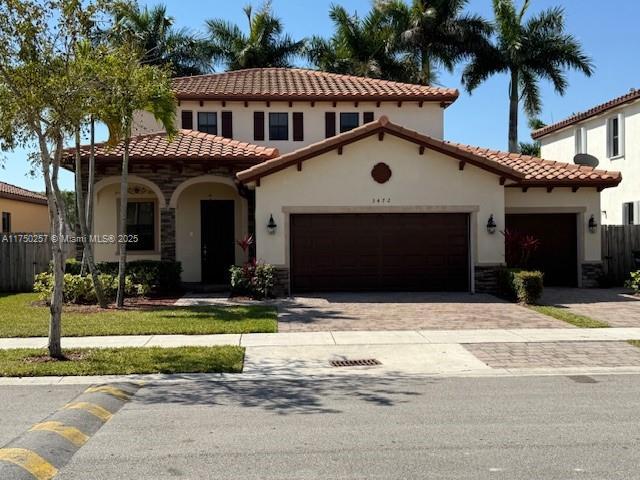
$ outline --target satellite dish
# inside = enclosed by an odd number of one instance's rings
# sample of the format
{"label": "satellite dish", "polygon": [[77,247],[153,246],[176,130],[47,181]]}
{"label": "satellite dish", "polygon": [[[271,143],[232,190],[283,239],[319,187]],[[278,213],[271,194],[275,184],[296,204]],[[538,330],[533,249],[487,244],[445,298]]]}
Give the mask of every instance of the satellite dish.
{"label": "satellite dish", "polygon": [[595,156],[588,154],[584,154],[576,154],[573,159],[575,164],[580,165],[590,166],[595,168],[599,165],[599,160]]}

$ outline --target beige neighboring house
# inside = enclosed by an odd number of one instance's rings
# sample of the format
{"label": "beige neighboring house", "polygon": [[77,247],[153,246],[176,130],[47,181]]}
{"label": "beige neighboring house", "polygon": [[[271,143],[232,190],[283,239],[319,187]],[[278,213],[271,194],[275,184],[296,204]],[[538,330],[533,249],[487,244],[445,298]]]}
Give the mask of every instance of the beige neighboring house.
{"label": "beige neighboring house", "polygon": [[546,158],[553,158],[567,162],[594,165],[601,169],[620,171],[624,178],[617,188],[604,191],[601,196],[602,223],[615,225],[640,224],[640,139],[640,90],[633,89],[626,94],[533,132],[532,137],[541,143],[541,155]]}
{"label": "beige neighboring house", "polygon": [[22,233],[45,232],[49,232],[49,217],[46,196],[39,193],[34,192],[0,181],[0,212],[2,219],[0,229],[0,233],[6,233],[17,232]]}
{"label": "beige neighboring house", "polygon": [[[444,138],[444,113],[458,98],[458,90],[393,82],[300,69],[255,69],[174,79],[174,89],[179,102],[177,124],[182,128],[172,143],[148,114],[138,114],[136,121],[137,136],[132,140],[127,233],[138,235],[138,243],[130,246],[129,259],[179,260],[184,267],[183,281],[222,285],[229,282],[228,267],[246,260],[236,241],[249,234],[255,235],[257,259],[276,265],[279,284],[283,292],[404,290],[495,291],[498,268],[506,264],[504,229],[535,235],[542,245],[532,258],[532,266],[545,271],[547,284],[593,286],[602,270],[599,227],[601,191],[620,183],[620,173],[448,142]],[[98,145],[94,232],[99,235],[117,234],[122,144],[112,149]],[[117,260],[116,245],[107,243],[95,246],[98,260]],[[73,169],[71,150],[66,168]],[[83,147],[82,156],[88,158],[88,147]]]}

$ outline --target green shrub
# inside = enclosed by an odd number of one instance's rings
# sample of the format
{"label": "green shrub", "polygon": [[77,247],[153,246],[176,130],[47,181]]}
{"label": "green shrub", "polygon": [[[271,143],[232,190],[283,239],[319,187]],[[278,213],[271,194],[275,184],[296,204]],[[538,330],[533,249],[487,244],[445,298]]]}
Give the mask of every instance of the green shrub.
{"label": "green shrub", "polygon": [[[65,303],[82,304],[96,304],[97,300],[91,276],[84,276],[65,273],[64,280],[63,299]],[[34,291],[39,294],[40,299],[49,302],[53,289],[53,273],[44,272],[36,275],[34,285]],[[108,301],[112,301],[116,298],[118,283],[117,276],[104,274],[100,274],[100,280],[102,284],[104,293]],[[128,296],[142,296],[147,294],[148,292],[145,286],[140,284],[135,284],[130,277],[126,277],[125,282],[125,291]]]}
{"label": "green shrub", "polygon": [[543,274],[538,271],[530,271],[504,268],[499,271],[498,278],[499,294],[511,300],[527,304],[533,304],[537,302],[541,296],[543,291]]}
{"label": "green shrub", "polygon": [[631,272],[630,277],[630,279],[625,282],[625,287],[632,289],[636,294],[640,292],[640,270],[633,272]]}
{"label": "green shrub", "polygon": [[261,299],[271,297],[275,283],[275,268],[273,265],[260,262],[250,261],[241,266],[233,266],[230,268],[232,293],[236,295],[247,295],[257,299]]}
{"label": "green shrub", "polygon": [[[127,262],[126,274],[134,284],[138,284],[144,287],[147,293],[167,293],[180,291],[181,287],[181,277],[182,269],[181,262],[143,260]],[[99,272],[102,274],[117,276],[118,272],[118,262],[99,262],[96,266]],[[67,259],[65,273],[76,275],[80,274],[81,266],[81,262],[73,258]]]}

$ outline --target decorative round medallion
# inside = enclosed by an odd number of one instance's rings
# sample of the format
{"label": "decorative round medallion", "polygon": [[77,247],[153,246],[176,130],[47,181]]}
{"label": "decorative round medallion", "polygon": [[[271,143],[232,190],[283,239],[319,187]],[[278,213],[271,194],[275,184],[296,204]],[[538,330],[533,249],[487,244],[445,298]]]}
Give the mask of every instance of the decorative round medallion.
{"label": "decorative round medallion", "polygon": [[385,183],[392,177],[392,172],[390,168],[386,163],[380,162],[375,165],[371,171],[371,175],[373,179],[377,182],[381,184]]}

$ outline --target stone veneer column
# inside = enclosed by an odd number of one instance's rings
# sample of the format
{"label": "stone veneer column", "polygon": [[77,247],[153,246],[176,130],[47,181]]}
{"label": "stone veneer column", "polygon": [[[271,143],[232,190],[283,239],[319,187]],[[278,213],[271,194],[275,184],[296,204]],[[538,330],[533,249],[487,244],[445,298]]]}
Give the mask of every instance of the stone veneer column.
{"label": "stone veneer column", "polygon": [[581,286],[584,288],[598,288],[600,285],[600,283],[604,276],[604,268],[602,262],[586,262],[581,265],[581,277],[582,282]]}
{"label": "stone veneer column", "polygon": [[160,233],[160,243],[161,259],[164,261],[176,261],[176,231],[175,208],[168,208],[162,208],[160,214],[160,222],[161,226]]}

